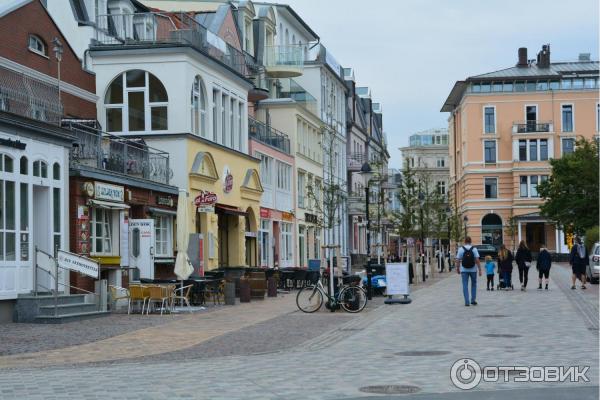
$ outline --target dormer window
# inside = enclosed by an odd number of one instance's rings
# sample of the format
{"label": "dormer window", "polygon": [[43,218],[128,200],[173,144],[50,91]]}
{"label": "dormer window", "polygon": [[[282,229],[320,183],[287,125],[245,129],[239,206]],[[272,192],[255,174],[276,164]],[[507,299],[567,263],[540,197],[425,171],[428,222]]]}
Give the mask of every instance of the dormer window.
{"label": "dormer window", "polygon": [[46,46],[43,40],[39,37],[35,35],[29,35],[29,39],[28,46],[29,50],[30,50],[38,54],[45,56],[47,56],[46,51]]}

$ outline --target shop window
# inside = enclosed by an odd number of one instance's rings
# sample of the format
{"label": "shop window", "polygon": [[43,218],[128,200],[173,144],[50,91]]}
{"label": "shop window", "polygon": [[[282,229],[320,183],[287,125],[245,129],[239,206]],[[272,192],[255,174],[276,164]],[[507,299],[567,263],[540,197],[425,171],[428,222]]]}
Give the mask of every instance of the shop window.
{"label": "shop window", "polygon": [[28,160],[26,156],[22,156],[20,159],[20,174],[27,175],[28,173]]}
{"label": "shop window", "polygon": [[191,94],[191,108],[192,132],[205,138],[207,134],[206,127],[206,90],[203,81],[200,76],[196,76],[193,83]]}
{"label": "shop window", "polygon": [[28,48],[32,51],[43,56],[47,56],[47,48],[45,43],[39,36],[31,34],[28,39]]}
{"label": "shop window", "polygon": [[155,223],[155,253],[157,257],[169,257],[173,256],[173,247],[172,243],[173,231],[173,220],[172,216],[168,215],[157,215],[154,217]]}
{"label": "shop window", "polygon": [[120,75],[112,81],[107,90],[104,102],[106,110],[106,127],[109,132],[163,131],[168,129],[168,97],[164,85],[152,74],[146,71],[138,70],[132,70]]}
{"label": "shop window", "polygon": [[292,224],[283,222],[281,224],[281,244],[280,255],[282,262],[291,263],[293,260],[293,252],[292,229]]}
{"label": "shop window", "polygon": [[269,241],[270,235],[270,220],[261,220],[261,223],[259,232],[260,240],[259,244],[260,248],[259,248],[261,264],[262,267],[269,267],[270,239]]}
{"label": "shop window", "polygon": [[305,235],[305,226],[301,225],[299,227],[299,237],[298,241],[299,245],[299,261],[300,267],[304,267],[306,265],[305,250],[306,246]]}
{"label": "shop window", "polygon": [[116,241],[113,224],[113,213],[111,210],[100,208],[92,208],[91,234],[92,248],[92,253],[96,255],[113,255],[113,245]]}

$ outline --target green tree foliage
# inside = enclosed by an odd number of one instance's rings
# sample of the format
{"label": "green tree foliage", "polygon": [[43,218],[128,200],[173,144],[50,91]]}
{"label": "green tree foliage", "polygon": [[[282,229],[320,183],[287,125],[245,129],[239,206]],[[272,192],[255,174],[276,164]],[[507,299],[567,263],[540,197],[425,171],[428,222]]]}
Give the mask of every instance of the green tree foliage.
{"label": "green tree foliage", "polygon": [[600,241],[600,233],[599,226],[595,226],[586,230],[585,235],[585,244],[589,252],[590,251],[591,251],[593,246],[596,242]]}
{"label": "green tree foliage", "polygon": [[594,140],[578,139],[575,151],[560,158],[551,160],[552,174],[547,181],[539,185],[538,192],[545,202],[540,208],[542,215],[554,221],[562,228],[572,226],[575,233],[583,234],[585,230],[598,224],[599,214],[599,180],[598,157],[598,143]]}

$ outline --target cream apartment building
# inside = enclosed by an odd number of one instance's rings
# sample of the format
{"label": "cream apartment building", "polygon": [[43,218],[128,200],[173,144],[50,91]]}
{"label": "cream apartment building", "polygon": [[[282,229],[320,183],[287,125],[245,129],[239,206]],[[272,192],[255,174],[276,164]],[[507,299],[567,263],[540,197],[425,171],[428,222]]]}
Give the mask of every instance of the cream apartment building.
{"label": "cream apartment building", "polygon": [[541,244],[545,244],[553,252],[564,253],[568,251],[565,235],[556,225],[539,214],[541,201],[536,187],[551,175],[549,160],[573,151],[576,139],[598,137],[600,116],[599,93],[599,62],[590,60],[589,54],[581,54],[575,62],[550,62],[550,45],[544,45],[536,60],[528,60],[526,47],[519,49],[517,66],[471,77],[456,82],[441,110],[450,113],[449,128],[450,204],[461,216],[465,232],[473,238],[474,243],[488,243],[498,246],[502,243],[512,246],[514,241],[525,240],[532,251],[538,251]]}

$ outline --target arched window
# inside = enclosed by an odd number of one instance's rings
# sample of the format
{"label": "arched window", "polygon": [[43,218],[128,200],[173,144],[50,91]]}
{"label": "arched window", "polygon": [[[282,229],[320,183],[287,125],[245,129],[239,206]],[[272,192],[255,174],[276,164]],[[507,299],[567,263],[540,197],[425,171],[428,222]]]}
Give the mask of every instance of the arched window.
{"label": "arched window", "polygon": [[27,175],[28,173],[28,160],[26,156],[22,156],[20,159],[20,174]]}
{"label": "arched window", "polygon": [[206,124],[206,89],[200,76],[196,76],[193,83],[191,94],[191,109],[192,131],[195,134],[203,137],[207,137]]}
{"label": "arched window", "polygon": [[13,173],[14,166],[13,165],[13,159],[9,156],[0,154],[0,171],[3,171],[9,173]]}
{"label": "arched window", "polygon": [[488,214],[483,217],[481,225],[482,233],[482,244],[492,244],[498,248],[502,243],[503,239],[502,224],[502,219],[496,214]]}
{"label": "arched window", "polygon": [[167,111],[168,107],[168,98],[166,90],[162,83],[151,73],[141,70],[130,70],[120,75],[111,82],[105,95],[106,121],[106,129],[110,132],[125,132],[160,131],[168,129]]}
{"label": "arched window", "polygon": [[56,161],[53,165],[53,179],[56,180],[60,180],[60,166]]}
{"label": "arched window", "polygon": [[28,39],[28,48],[32,51],[41,55],[46,56],[46,46],[44,42],[39,36],[31,34]]}

